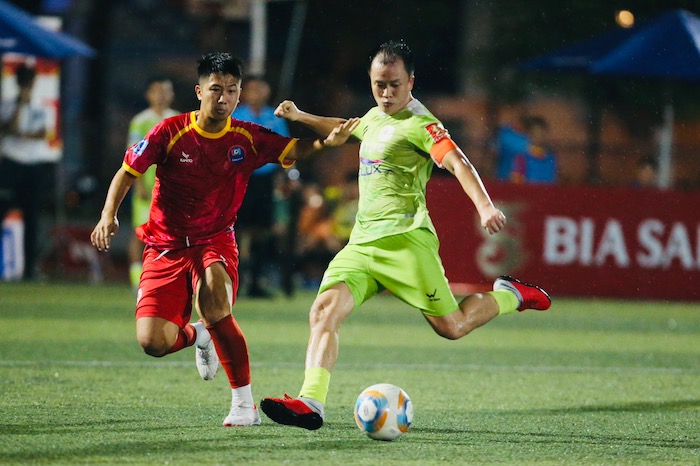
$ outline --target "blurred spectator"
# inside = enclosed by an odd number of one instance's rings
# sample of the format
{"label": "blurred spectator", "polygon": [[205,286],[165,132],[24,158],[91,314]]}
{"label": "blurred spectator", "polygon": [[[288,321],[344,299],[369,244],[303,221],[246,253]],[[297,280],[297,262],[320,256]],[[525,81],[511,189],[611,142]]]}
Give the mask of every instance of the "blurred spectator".
{"label": "blurred spectator", "polygon": [[356,217],[358,211],[359,193],[359,188],[356,172],[349,172],[344,179],[344,184],[337,190],[338,194],[336,204],[333,210],[333,232],[338,241],[344,246],[349,240],[351,231],[354,226]]}
{"label": "blurred spectator", "polygon": [[[275,181],[284,179],[276,174],[283,172],[278,164],[267,164],[253,172],[248,188],[247,195],[239,212],[236,227],[237,238],[240,249],[241,271],[241,281],[247,281],[247,295],[253,297],[270,297],[271,293],[262,282],[267,281],[264,272],[267,266],[277,258],[273,246],[274,203]],[[236,119],[256,123],[284,136],[290,136],[285,120],[275,116],[273,107],[268,104],[271,94],[270,84],[261,76],[250,76],[243,80],[241,102],[232,115]]]}
{"label": "blurred spectator", "polygon": [[51,151],[46,139],[48,127],[48,111],[33,99],[36,70],[25,64],[21,64],[16,69],[15,76],[18,92],[16,97],[2,103],[0,110],[0,136],[2,140],[0,144],[0,223],[11,208],[17,207],[22,211],[24,223],[24,256],[25,262],[23,279],[32,280],[36,278],[37,266],[39,219],[43,202],[48,196],[58,154]]}
{"label": "blurred spectator", "polygon": [[547,143],[548,133],[548,123],[542,116],[529,116],[523,118],[523,132],[510,128],[504,128],[499,136],[499,178],[516,183],[552,183],[556,182],[557,169],[556,156]]}
{"label": "blurred spectator", "polygon": [[296,262],[297,238],[297,227],[302,198],[302,188],[299,171],[295,168],[284,171],[282,170],[277,171],[273,198],[274,210],[274,217],[272,233],[276,238],[276,244],[279,248],[275,251],[276,261],[279,265],[280,271],[279,277],[281,287],[285,295],[289,297],[293,296],[295,287],[295,279],[297,275]]}
{"label": "blurred spectator", "polygon": [[302,201],[302,207],[299,215],[298,228],[299,245],[298,252],[299,269],[304,288],[314,289],[318,287],[329,262],[340,249],[348,243],[351,231],[354,225],[358,209],[359,191],[356,171],[346,173],[342,184],[326,186],[323,190],[318,184],[308,184],[303,188]]}
{"label": "blurred spectator", "polygon": [[495,142],[495,149],[497,161],[496,178],[505,181],[510,180],[512,170],[513,162],[517,154],[527,151],[529,143],[522,124],[525,118],[521,118],[517,124],[507,124],[500,127]]}
{"label": "blurred spectator", "polygon": [[269,84],[263,77],[257,76],[249,76],[243,81],[241,97],[241,102],[233,113],[234,117],[240,120],[249,121],[264,126],[281,135],[288,136],[289,131],[285,120],[274,115],[274,107],[270,106],[269,102],[271,95],[271,89]]}
{"label": "blurred spectator", "polygon": [[323,191],[318,184],[307,184],[303,189],[302,205],[299,216],[298,227],[298,236],[299,240],[298,249],[299,270],[304,288],[309,289],[317,289],[320,284],[323,274],[330,261],[344,244],[335,236],[332,203],[324,197]]}
{"label": "blurred spectator", "polygon": [[640,159],[637,163],[635,173],[635,177],[632,186],[638,188],[656,188],[657,186],[658,162],[654,157],[648,156]]}
{"label": "blurred spectator", "polygon": [[[127,149],[142,140],[151,129],[163,120],[180,113],[170,108],[174,99],[173,86],[171,80],[164,77],[152,77],[147,82],[144,96],[149,105],[149,107],[135,115],[130,122],[128,132]],[[133,289],[138,289],[142,268],[143,243],[136,237],[134,229],[148,221],[150,212],[152,193],[156,178],[156,166],[152,165],[141,177],[135,179],[131,196],[132,212],[132,229],[130,233],[128,252],[130,265],[129,270],[130,281]]]}

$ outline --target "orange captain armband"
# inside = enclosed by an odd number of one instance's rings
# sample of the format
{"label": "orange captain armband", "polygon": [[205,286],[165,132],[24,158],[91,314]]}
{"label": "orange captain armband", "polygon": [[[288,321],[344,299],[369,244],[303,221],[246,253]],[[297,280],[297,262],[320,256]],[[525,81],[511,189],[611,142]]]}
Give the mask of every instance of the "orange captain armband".
{"label": "orange captain armband", "polygon": [[434,161],[442,168],[442,161],[445,155],[449,152],[454,149],[458,149],[457,144],[448,136],[444,136],[440,141],[433,145],[430,151],[430,154]]}

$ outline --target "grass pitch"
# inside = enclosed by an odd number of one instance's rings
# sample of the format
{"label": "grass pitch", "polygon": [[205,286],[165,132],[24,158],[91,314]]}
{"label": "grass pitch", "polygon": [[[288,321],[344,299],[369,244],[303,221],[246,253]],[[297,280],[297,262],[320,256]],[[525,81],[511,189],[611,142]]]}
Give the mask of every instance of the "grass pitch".
{"label": "grass pitch", "polygon": [[[225,428],[220,425],[228,410],[231,395],[223,371],[211,383],[198,379],[192,348],[159,360],[143,355],[134,337],[133,297],[127,285],[114,286],[0,284],[0,464],[227,464],[250,465],[289,464],[495,464],[676,465],[700,463],[700,307],[696,304],[555,299],[552,309],[545,313],[530,312],[501,317],[458,342],[439,339],[420,315],[389,295],[376,297],[349,318],[342,329],[340,357],[332,379],[325,427],[315,432],[275,425],[263,416],[263,425],[256,428]],[[314,295],[302,294],[291,300],[239,300],[234,312],[248,339],[253,367],[254,397],[296,395],[303,379],[303,360],[308,333],[307,312]],[[372,441],[357,430],[351,413],[355,398],[368,385],[386,381],[403,387],[412,398],[416,413],[411,430],[394,443]]]}

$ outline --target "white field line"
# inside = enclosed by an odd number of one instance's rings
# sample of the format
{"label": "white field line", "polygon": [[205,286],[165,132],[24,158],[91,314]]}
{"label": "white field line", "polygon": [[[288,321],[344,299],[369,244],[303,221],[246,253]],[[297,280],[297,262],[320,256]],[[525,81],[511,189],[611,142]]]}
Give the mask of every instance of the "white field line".
{"label": "white field line", "polygon": [[[592,366],[546,366],[512,365],[449,364],[427,364],[403,363],[399,364],[383,363],[374,363],[370,364],[338,364],[337,368],[350,370],[363,369],[391,369],[413,371],[419,370],[460,371],[476,371],[491,372],[514,371],[526,373],[580,373],[593,372],[618,373],[700,374],[700,368],[656,367],[614,367]],[[78,361],[56,360],[26,361],[0,361],[0,367],[84,367],[89,368],[100,367],[117,368],[186,367],[194,366],[194,362],[178,361],[100,361],[94,360]],[[299,363],[279,362],[252,362],[251,366],[262,368],[268,367],[295,368],[303,369],[303,365]]]}

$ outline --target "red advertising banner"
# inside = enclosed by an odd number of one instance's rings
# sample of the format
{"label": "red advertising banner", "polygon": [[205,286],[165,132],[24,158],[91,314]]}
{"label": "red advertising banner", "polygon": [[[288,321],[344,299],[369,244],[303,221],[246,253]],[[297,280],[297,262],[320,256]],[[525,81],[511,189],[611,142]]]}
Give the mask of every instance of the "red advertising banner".
{"label": "red advertising banner", "polygon": [[487,188],[494,202],[507,215],[508,223],[504,231],[491,236],[481,228],[478,214],[456,180],[448,176],[434,176],[428,185],[428,206],[441,242],[441,255],[447,276],[453,284],[487,286],[499,275],[508,274],[540,284],[553,295],[682,300],[700,300],[700,192],[686,192],[604,187],[574,187],[539,185],[520,185],[488,181]]}

